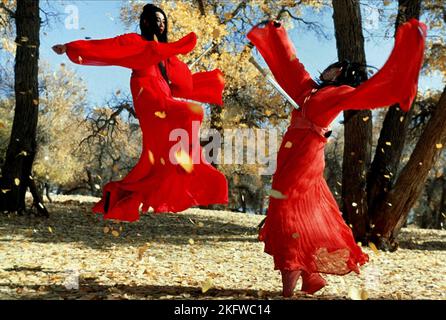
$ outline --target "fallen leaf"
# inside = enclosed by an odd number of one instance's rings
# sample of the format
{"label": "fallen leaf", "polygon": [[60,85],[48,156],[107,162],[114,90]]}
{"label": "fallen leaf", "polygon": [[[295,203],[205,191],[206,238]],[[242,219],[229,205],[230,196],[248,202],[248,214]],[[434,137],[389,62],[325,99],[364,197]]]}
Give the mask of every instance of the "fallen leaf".
{"label": "fallen leaf", "polygon": [[138,260],[142,260],[144,254],[147,250],[149,247],[148,243],[147,245],[146,243],[145,245],[139,248],[138,251]]}
{"label": "fallen leaf", "polygon": [[206,293],[207,291],[213,287],[212,279],[211,278],[207,278],[201,285],[202,293]]}
{"label": "fallen leaf", "polygon": [[368,294],[366,290],[357,288],[355,287],[350,287],[348,294],[349,298],[353,300],[367,300],[368,298]]}

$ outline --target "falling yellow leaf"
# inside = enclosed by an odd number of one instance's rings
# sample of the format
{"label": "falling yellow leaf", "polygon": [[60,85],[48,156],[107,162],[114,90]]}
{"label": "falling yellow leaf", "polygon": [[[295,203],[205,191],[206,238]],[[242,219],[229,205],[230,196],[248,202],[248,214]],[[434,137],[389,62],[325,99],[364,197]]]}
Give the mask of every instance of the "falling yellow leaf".
{"label": "falling yellow leaf", "polygon": [[118,237],[119,236],[119,232],[115,230],[114,231],[113,229],[112,234],[114,237]]}
{"label": "falling yellow leaf", "polygon": [[387,205],[390,207],[392,207],[392,203],[388,202]]}
{"label": "falling yellow leaf", "polygon": [[381,152],[384,153],[385,153],[385,151],[382,147],[381,149]]}
{"label": "falling yellow leaf", "polygon": [[152,165],[155,163],[155,159],[153,153],[149,150],[148,154],[149,156],[149,160]]}
{"label": "falling yellow leaf", "polygon": [[25,151],[21,151],[19,154],[18,153],[16,157],[23,156],[27,156],[27,152]]}
{"label": "falling yellow leaf", "polygon": [[190,245],[193,245],[195,243],[193,239],[189,239],[188,241]]}
{"label": "falling yellow leaf", "polygon": [[79,64],[82,64],[83,63],[83,59],[80,55],[78,58]]}
{"label": "falling yellow leaf", "polygon": [[271,117],[272,111],[271,110],[265,110],[265,115],[269,117],[270,115]]}
{"label": "falling yellow leaf", "polygon": [[165,119],[167,115],[166,115],[165,111],[157,111],[154,113],[156,117],[163,119]]}
{"label": "falling yellow leaf", "polygon": [[271,189],[269,193],[270,197],[277,199],[286,199],[287,197],[287,196],[283,194],[279,191],[277,190]]}
{"label": "falling yellow leaf", "polygon": [[400,122],[403,122],[404,120],[404,116],[401,116],[400,118]]}
{"label": "falling yellow leaf", "polygon": [[363,117],[362,121],[363,120],[365,122],[366,122],[371,118],[367,116],[368,117]]}
{"label": "falling yellow leaf", "polygon": [[356,202],[352,202],[352,205],[353,207],[357,207],[358,204]]}
{"label": "falling yellow leaf", "polygon": [[164,158],[161,158],[160,161],[162,165],[165,165],[165,161]]}
{"label": "falling yellow leaf", "polygon": [[141,95],[144,90],[144,89],[145,88],[141,87],[139,92],[137,98],[138,99],[140,95]]}
{"label": "falling yellow leaf", "polygon": [[213,287],[212,279],[208,278],[201,284],[202,293],[206,293],[207,291]]}
{"label": "falling yellow leaf", "polygon": [[193,165],[191,157],[184,151],[181,149],[175,153],[175,157],[177,162],[187,173],[191,173],[193,170]]}
{"label": "falling yellow leaf", "polygon": [[14,180],[16,186],[19,186],[20,184],[20,179],[16,178]]}
{"label": "falling yellow leaf", "polygon": [[390,143],[392,142],[387,141],[385,144],[389,146],[393,145]]}
{"label": "falling yellow leaf", "polygon": [[379,254],[379,251],[376,246],[373,242],[369,242],[368,245],[372,250],[375,254]]}
{"label": "falling yellow leaf", "polygon": [[385,175],[383,176],[387,179],[390,179],[390,175]]}
{"label": "falling yellow leaf", "polygon": [[40,102],[36,99],[33,99],[33,104],[37,106],[39,103]]}
{"label": "falling yellow leaf", "polygon": [[443,144],[439,143],[437,145],[436,143],[436,148],[439,149],[441,149],[443,146]]}
{"label": "falling yellow leaf", "polygon": [[293,144],[291,141],[287,141],[284,147],[289,149],[290,148],[294,145]]}
{"label": "falling yellow leaf", "polygon": [[2,193],[6,193],[11,191],[11,189],[1,189]]}
{"label": "falling yellow leaf", "polygon": [[188,103],[189,108],[192,112],[196,114],[200,114],[203,113],[203,109],[202,106],[196,103]]}
{"label": "falling yellow leaf", "polygon": [[50,233],[53,233],[53,231],[51,227],[49,225],[48,230]]}
{"label": "falling yellow leaf", "polygon": [[105,234],[109,233],[110,229],[109,227],[104,227],[103,231]]}

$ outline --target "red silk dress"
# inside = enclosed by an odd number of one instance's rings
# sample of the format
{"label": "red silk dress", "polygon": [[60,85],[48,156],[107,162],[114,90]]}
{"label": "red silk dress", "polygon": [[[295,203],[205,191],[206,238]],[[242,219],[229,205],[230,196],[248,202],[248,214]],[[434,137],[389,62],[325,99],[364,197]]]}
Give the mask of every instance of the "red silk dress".
{"label": "red silk dress", "polygon": [[283,27],[277,27],[271,22],[264,27],[256,27],[249,32],[248,37],[261,53],[276,79],[281,86],[301,108],[292,110],[291,124],[283,138],[278,154],[277,169],[273,177],[269,208],[265,223],[259,234],[259,239],[265,243],[265,252],[273,256],[276,270],[303,270],[310,273],[321,273],[343,275],[353,271],[359,274],[359,267],[368,261],[368,257],[355,242],[351,229],[346,224],[335,200],[323,176],[325,164],[324,151],[327,139],[324,135],[329,125],[344,109],[374,109],[399,103],[402,110],[408,111],[416,94],[419,72],[422,65],[426,32],[426,26],[414,19],[401,25],[397,32],[394,47],[390,56],[382,69],[371,78],[355,88],[346,85],[338,86],[330,86],[317,90],[314,82],[296,57],[296,52]]}
{"label": "red silk dress", "polygon": [[[204,157],[199,141],[199,130],[204,114],[202,106],[183,99],[222,105],[222,94],[224,87],[224,78],[219,69],[191,74],[187,65],[179,60],[176,55],[189,53],[196,46],[196,35],[191,33],[176,42],[166,43],[147,41],[138,33],[129,33],[112,38],[97,40],[79,40],[66,44],[68,57],[74,63],[92,66],[119,66],[133,69],[130,83],[134,106],[141,127],[143,146],[139,161],[123,180],[110,182],[104,186],[102,199],[92,208],[93,212],[103,214],[104,219],[111,219],[123,221],[138,221],[140,211],[145,212],[151,207],[158,213],[165,212],[179,212],[196,205],[227,204],[228,200],[227,180],[224,175],[211,166]],[[173,129],[181,129],[188,134],[190,140],[180,144],[178,137],[170,139],[169,135]],[[159,62],[163,62],[169,79],[169,84],[163,77],[159,67]],[[108,207],[105,208],[107,192],[109,197]]]}

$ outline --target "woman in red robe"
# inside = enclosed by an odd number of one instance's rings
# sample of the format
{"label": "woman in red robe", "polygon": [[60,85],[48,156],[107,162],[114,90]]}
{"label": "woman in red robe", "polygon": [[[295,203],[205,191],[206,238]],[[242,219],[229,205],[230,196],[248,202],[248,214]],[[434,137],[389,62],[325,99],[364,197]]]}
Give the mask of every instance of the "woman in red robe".
{"label": "woman in red robe", "polygon": [[381,70],[368,80],[362,83],[358,82],[358,73],[362,69],[353,67],[349,62],[341,62],[331,65],[321,74],[320,83],[314,81],[297,58],[295,49],[289,39],[286,31],[279,22],[270,22],[264,27],[256,26],[249,32],[248,37],[257,48],[265,60],[279,84],[301,108],[292,110],[291,123],[284,137],[278,154],[277,169],[273,177],[271,197],[265,224],[260,231],[259,239],[265,243],[265,252],[273,256],[276,270],[281,270],[284,296],[292,296],[298,279],[302,276],[302,291],[312,294],[324,287],[326,283],[319,273],[343,275],[353,271],[359,274],[359,267],[368,261],[368,257],[355,242],[352,231],[346,224],[335,200],[324,178],[324,148],[327,141],[328,125],[344,110],[373,109],[398,104],[405,113],[409,110],[416,94],[419,74],[422,64],[426,31],[426,26],[414,18],[400,26],[397,32],[394,47],[389,58]]}
{"label": "woman in red robe", "polygon": [[[166,14],[156,6],[149,4],[144,7],[140,20],[141,35],[133,32],[108,39],[96,40],[80,40],[52,47],[59,54],[66,53],[71,61],[77,64],[93,66],[119,66],[133,69],[130,83],[135,111],[141,127],[143,143],[140,160],[124,179],[107,183],[103,189],[103,197],[93,208],[93,212],[103,214],[104,219],[111,219],[125,221],[135,221],[139,219],[139,211],[147,212],[151,206],[155,212],[180,212],[192,206],[215,204],[227,204],[228,200],[227,181],[224,175],[211,166],[204,157],[199,141],[199,128],[203,119],[203,108],[199,104],[183,101],[185,99],[221,105],[224,86],[223,74],[218,69],[208,72],[191,73],[187,65],[179,60],[176,55],[189,53],[196,46],[196,35],[192,32],[176,42],[167,43],[168,28]],[[189,135],[189,142],[175,140],[178,136],[170,137],[173,130],[179,130]]]}

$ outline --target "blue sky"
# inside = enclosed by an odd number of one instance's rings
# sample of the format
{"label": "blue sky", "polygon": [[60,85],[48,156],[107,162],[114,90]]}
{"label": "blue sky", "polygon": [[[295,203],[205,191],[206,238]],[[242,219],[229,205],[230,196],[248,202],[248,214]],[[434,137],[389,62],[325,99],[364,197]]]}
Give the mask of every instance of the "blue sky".
{"label": "blue sky", "polygon": [[[129,30],[124,27],[119,18],[119,10],[123,1],[116,0],[86,1],[69,1],[65,0],[63,5],[55,5],[55,1],[51,1],[53,5],[62,13],[61,22],[53,22],[50,28],[42,29],[41,44],[41,59],[47,60],[56,65],[64,62],[73,69],[83,78],[87,85],[89,101],[94,104],[101,104],[116,90],[129,91],[129,85],[131,70],[117,67],[101,67],[81,66],[71,63],[65,55],[61,56],[55,55],[51,49],[53,44],[64,43],[88,37],[95,39],[107,38],[129,32],[138,32],[137,23]],[[318,39],[314,33],[305,31],[303,25],[299,24],[289,33],[296,47],[299,58],[313,77],[317,77],[319,71],[329,64],[337,60],[337,56],[333,25],[331,14],[325,14],[321,21],[327,28],[327,32],[331,36],[331,40]],[[382,37],[384,24],[380,22],[375,29],[369,31],[382,36],[377,36],[375,40],[366,42],[366,49],[367,63],[379,68],[384,64],[393,46],[393,38],[386,39]],[[79,29],[67,29],[64,24],[64,19],[69,15],[64,13],[67,5],[75,5],[79,11]],[[444,85],[439,76],[429,78],[421,77],[419,85],[421,91],[429,88],[440,89]],[[321,18],[304,15],[307,20],[318,20]]]}

